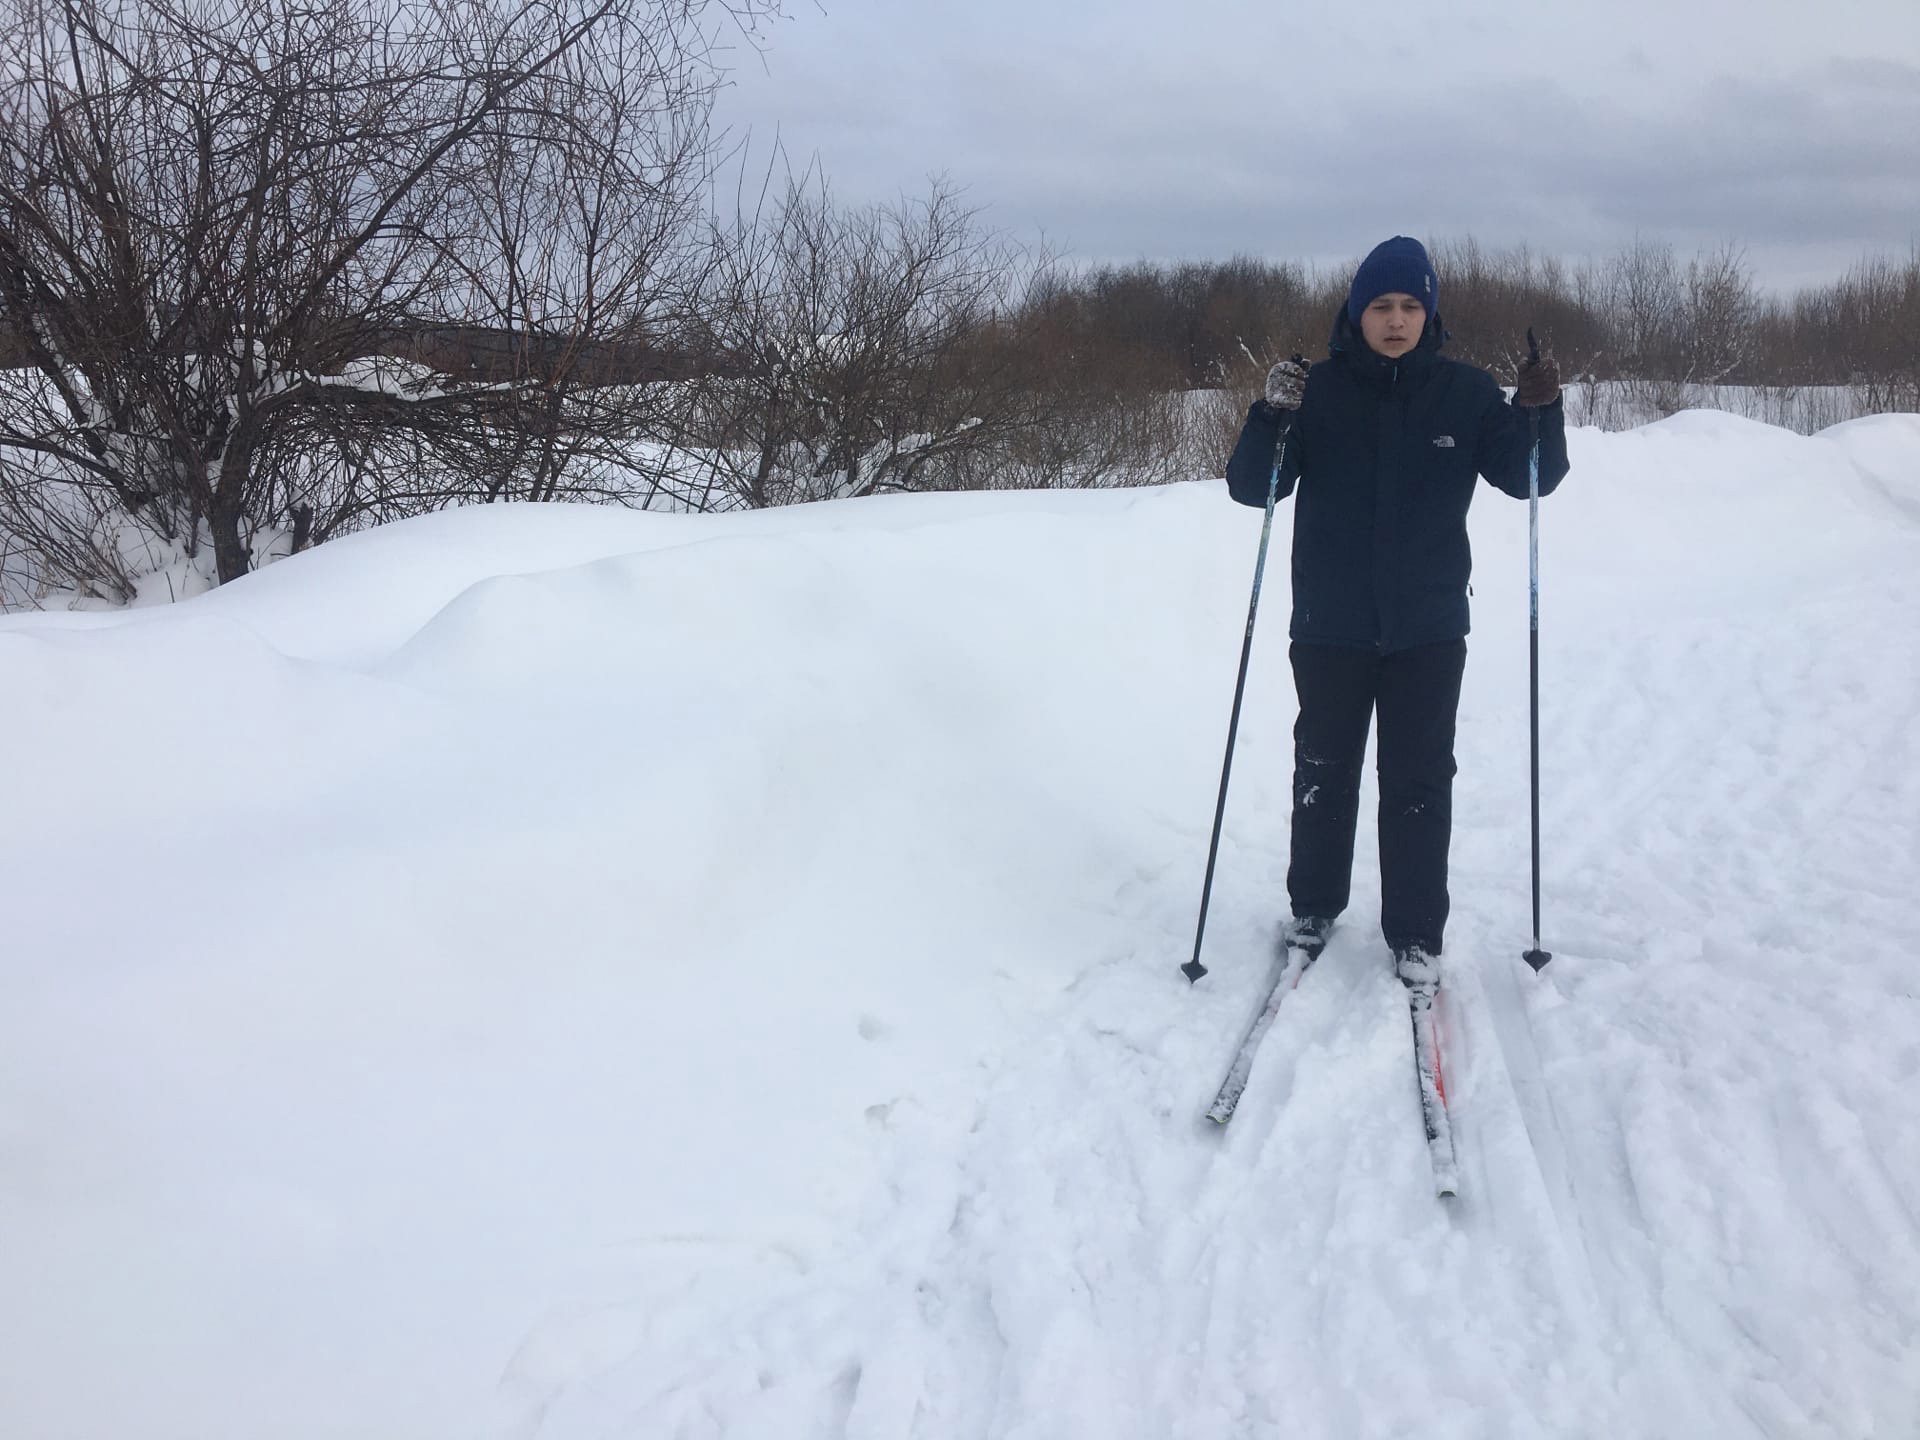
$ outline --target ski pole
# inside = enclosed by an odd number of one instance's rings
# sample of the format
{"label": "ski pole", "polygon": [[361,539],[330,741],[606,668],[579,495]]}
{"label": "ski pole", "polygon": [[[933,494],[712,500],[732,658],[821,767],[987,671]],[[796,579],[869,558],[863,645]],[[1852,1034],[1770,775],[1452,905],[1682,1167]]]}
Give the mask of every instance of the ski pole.
{"label": "ski pole", "polygon": [[1208,973],[1200,958],[1224,815],[1236,735],[1239,722],[1262,583],[1276,505],[1279,477],[1292,422],[1290,416],[1277,444],[1270,479],[1246,625],[1230,719],[1230,723],[1202,893],[1193,957],[1180,968],[1191,984]]}
{"label": "ski pole", "polygon": [[[1530,515],[1529,546],[1530,572],[1530,724],[1533,946],[1522,957],[1537,974],[1553,957],[1541,946],[1541,860],[1539,677],[1539,575],[1538,546],[1539,462],[1540,447],[1538,407],[1530,407],[1529,495]],[[1539,349],[1531,326],[1527,332],[1530,364],[1539,361]]]}

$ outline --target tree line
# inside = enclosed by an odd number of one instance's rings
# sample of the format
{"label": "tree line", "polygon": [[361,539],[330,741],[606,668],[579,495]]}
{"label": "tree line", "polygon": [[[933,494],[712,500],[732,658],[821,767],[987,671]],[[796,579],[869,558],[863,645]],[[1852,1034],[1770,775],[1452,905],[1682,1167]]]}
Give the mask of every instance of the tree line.
{"label": "tree line", "polygon": [[[1272,359],[1321,351],[1346,275],[1267,259],[1083,267],[999,233],[945,181],[891,205],[843,205],[820,174],[774,172],[722,213],[713,186],[728,143],[711,122],[727,49],[755,46],[778,0],[96,0],[6,0],[0,32],[0,601],[72,594],[120,604],[145,594],[156,574],[215,584],[338,534],[456,503],[572,498],[709,511],[906,489],[1139,483],[1216,472],[1238,417]],[[1581,266],[1463,239],[1435,243],[1453,352],[1505,372],[1527,325],[1550,339],[1570,380],[1645,387],[1648,405],[1675,408],[1695,385],[1855,386],[1863,409],[1920,409],[1920,257],[1867,259],[1839,280],[1783,299],[1760,294],[1737,247],[1683,258],[1654,238]]]}
{"label": "tree line", "polygon": [[[1430,241],[1441,289],[1449,352],[1497,371],[1510,369],[1529,326],[1551,341],[1568,376],[1589,381],[1637,380],[1763,386],[1850,384],[1872,389],[1871,410],[1913,409],[1920,393],[1920,249],[1906,259],[1868,256],[1837,280],[1784,297],[1761,293],[1741,247],[1729,244],[1682,259],[1666,241],[1641,237],[1610,256],[1577,264],[1535,255],[1525,246],[1494,250],[1471,238]],[[1352,266],[1316,272],[1294,264],[1241,257],[1226,261],[1096,268],[1062,283],[1046,303],[1061,311],[1068,329],[1116,354],[1152,356],[1167,382],[1188,388],[1246,387],[1252,372],[1291,352],[1322,354]]]}

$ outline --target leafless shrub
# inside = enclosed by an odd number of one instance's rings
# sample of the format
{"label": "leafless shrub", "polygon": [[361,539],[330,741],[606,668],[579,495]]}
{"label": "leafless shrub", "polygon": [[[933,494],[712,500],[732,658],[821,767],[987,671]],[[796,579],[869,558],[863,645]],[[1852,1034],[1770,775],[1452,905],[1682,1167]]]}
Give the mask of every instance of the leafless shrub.
{"label": "leafless shrub", "polygon": [[[748,21],[772,0],[311,0],[13,0],[0,39],[0,343],[41,381],[0,393],[0,525],[44,544],[46,563],[78,585],[125,593],[97,544],[92,563],[32,528],[54,513],[46,487],[79,486],[92,506],[189,555],[210,549],[220,582],[247,572],[264,537],[310,543],[352,526],[469,497],[553,496],[582,448],[621,447],[646,428],[631,403],[616,412],[583,397],[610,355],[661,345],[697,282],[687,220],[710,145],[708,106],[715,79],[707,8]],[[489,365],[434,369],[407,358],[462,332],[514,337]]]}
{"label": "leafless shrub", "polygon": [[1085,409],[1087,394],[1052,328],[1046,295],[1054,282],[1050,258],[984,226],[951,186],[937,180],[925,197],[888,206],[842,207],[822,180],[791,181],[767,222],[745,222],[721,249],[727,256],[704,305],[705,348],[738,357],[740,372],[712,376],[698,388],[690,433],[705,441],[704,462],[726,502],[751,507],[894,490],[1083,483],[1086,475],[1112,472],[1127,452],[1110,418],[1095,420]]}
{"label": "leafless shrub", "polygon": [[1749,361],[1753,337],[1753,320],[1758,302],[1742,249],[1730,243],[1694,257],[1685,273],[1681,320],[1687,379],[1715,385],[1739,375]]}

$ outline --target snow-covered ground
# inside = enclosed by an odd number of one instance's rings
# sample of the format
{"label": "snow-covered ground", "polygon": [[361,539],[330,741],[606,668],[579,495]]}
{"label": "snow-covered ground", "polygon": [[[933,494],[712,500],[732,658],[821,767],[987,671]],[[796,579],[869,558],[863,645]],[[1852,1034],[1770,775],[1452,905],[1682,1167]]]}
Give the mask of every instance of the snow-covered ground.
{"label": "snow-covered ground", "polygon": [[0,620],[0,918],[0,1434],[21,1440],[300,1437],[1085,1437],[1912,1437],[1920,1419],[1920,416],[1875,417],[1804,438],[1727,416],[1692,412],[1638,431],[1573,436],[1574,475],[1542,511],[1546,972],[1528,973],[1526,506],[1482,494],[1443,1008],[1464,1193],[1433,1199],[1401,997],[1378,936],[1370,823],[1345,928],[1282,1012],[1228,1132],[1199,1119],[1266,975],[1283,896],[1290,758],[1283,559],[1258,636],[1202,984],[1183,981],[1259,522],[1212,481],[1143,491],[911,496],[716,518],[531,507],[445,513],[337,542],[175,608]]}
{"label": "snow-covered ground", "polygon": [[1605,381],[1597,384],[1569,383],[1565,389],[1568,421],[1616,431],[1643,425],[1688,408],[1717,410],[1808,434],[1893,408],[1886,388],[1860,384],[1792,385],[1741,385],[1641,379]]}

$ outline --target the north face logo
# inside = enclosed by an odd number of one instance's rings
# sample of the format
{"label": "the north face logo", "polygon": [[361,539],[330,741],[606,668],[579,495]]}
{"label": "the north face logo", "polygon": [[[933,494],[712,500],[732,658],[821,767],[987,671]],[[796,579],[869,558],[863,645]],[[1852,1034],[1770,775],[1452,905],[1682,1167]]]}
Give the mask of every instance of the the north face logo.
{"label": "the north face logo", "polygon": [[1455,439],[1450,435],[1440,435],[1433,438],[1432,445],[1438,448],[1455,448]]}

